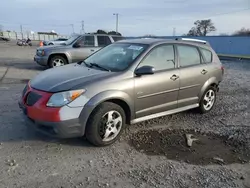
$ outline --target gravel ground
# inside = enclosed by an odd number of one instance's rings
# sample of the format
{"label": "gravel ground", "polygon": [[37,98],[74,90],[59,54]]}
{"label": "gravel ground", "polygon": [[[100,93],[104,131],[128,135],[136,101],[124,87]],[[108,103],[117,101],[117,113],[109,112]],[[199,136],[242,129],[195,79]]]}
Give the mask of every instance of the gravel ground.
{"label": "gravel ground", "polygon": [[22,114],[17,105],[17,101],[24,86],[24,81],[32,77],[42,70],[39,66],[33,63],[34,48],[21,48],[0,43],[0,103],[2,107],[0,113],[0,188],[11,187],[25,188],[36,187],[42,188],[95,187],[122,187],[126,188],[137,187],[184,187],[223,187],[227,188],[234,187],[250,188],[250,164],[248,160],[243,164],[239,163],[202,165],[190,164],[177,159],[170,159],[162,155],[149,155],[136,149],[130,145],[131,138],[139,136],[141,131],[150,130],[181,130],[188,133],[194,130],[204,133],[212,133],[221,137],[225,136],[240,143],[244,143],[244,148],[248,151],[250,144],[250,62],[223,62],[226,69],[224,82],[220,85],[220,90],[215,108],[210,113],[203,115],[190,111],[148,121],[128,127],[119,142],[107,147],[97,148],[90,145],[83,138],[62,140],[49,138],[30,130],[25,127]]}

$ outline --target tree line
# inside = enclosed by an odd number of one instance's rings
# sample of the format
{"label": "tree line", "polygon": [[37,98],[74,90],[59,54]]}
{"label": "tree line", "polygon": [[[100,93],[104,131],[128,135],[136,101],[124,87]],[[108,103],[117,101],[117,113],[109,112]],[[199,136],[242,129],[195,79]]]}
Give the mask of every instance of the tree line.
{"label": "tree line", "polygon": [[[212,32],[215,31],[216,31],[216,26],[215,28],[214,24],[211,19],[206,19],[208,20],[198,20],[194,22],[194,26],[187,32],[189,33],[182,35],[185,36],[207,36],[207,34]],[[250,36],[250,29],[242,28],[241,29],[234,32],[231,36]],[[222,35],[228,35],[226,34],[219,34]]]}

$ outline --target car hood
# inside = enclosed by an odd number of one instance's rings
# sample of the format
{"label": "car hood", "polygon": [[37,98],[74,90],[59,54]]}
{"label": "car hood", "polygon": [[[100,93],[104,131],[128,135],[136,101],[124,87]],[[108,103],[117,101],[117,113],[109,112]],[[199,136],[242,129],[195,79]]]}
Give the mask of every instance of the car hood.
{"label": "car hood", "polygon": [[89,68],[83,65],[79,65],[75,63],[76,64],[71,64],[60,67],[49,69],[42,72],[30,81],[30,86],[35,89],[48,92],[52,92],[52,93],[56,92],[65,91],[69,90],[73,88],[77,88],[77,86],[83,86],[88,83],[93,81],[102,79],[109,76],[113,74],[112,72],[103,71],[96,69]]}
{"label": "car hood", "polygon": [[61,49],[68,48],[68,46],[66,45],[58,44],[57,45],[53,45],[38,47],[37,50],[49,50],[52,49],[50,50],[55,49]]}

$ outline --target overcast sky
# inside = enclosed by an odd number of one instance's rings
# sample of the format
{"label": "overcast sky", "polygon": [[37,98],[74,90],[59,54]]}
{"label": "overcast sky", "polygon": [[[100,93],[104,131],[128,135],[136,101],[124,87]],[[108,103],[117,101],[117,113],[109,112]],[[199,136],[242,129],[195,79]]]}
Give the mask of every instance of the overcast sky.
{"label": "overcast sky", "polygon": [[212,34],[230,33],[243,27],[250,28],[250,8],[250,0],[153,0],[79,0],[0,0],[0,25],[4,25],[4,29],[20,31],[20,24],[23,24],[23,31],[49,31],[54,30],[59,33],[64,34],[70,34],[72,31],[70,24],[74,24],[74,30],[79,33],[81,28],[81,21],[84,20],[86,32],[92,32],[98,29],[115,30],[115,17],[112,13],[119,13],[119,26],[118,31],[127,36],[135,36],[148,34],[161,35],[173,35],[173,28],[176,28],[176,35],[181,35],[187,32],[193,26],[193,22],[199,19],[204,19],[211,18],[218,30]]}

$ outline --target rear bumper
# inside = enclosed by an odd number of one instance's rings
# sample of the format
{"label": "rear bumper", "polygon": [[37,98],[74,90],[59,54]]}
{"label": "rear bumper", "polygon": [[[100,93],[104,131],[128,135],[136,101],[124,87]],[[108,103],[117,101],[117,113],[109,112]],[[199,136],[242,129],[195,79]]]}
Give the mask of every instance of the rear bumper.
{"label": "rear bumper", "polygon": [[42,66],[47,66],[48,62],[48,57],[46,56],[39,56],[35,55],[34,60],[35,62]]}
{"label": "rear bumper", "polygon": [[82,124],[80,124],[79,119],[79,118],[62,121],[56,122],[51,122],[36,120],[29,117],[28,117],[26,108],[25,107],[22,103],[22,102],[19,101],[18,103],[23,112],[23,116],[25,120],[25,125],[30,128],[47,135],[50,136],[60,138],[68,138],[79,137],[83,136],[84,133]]}

